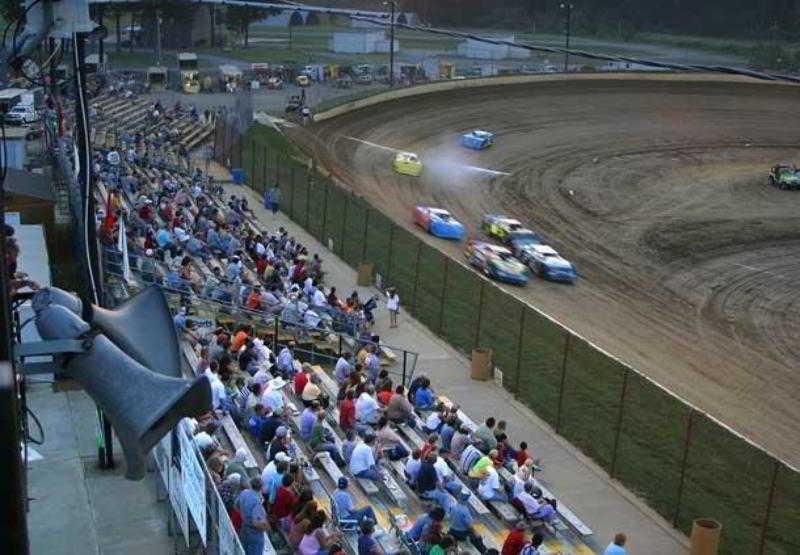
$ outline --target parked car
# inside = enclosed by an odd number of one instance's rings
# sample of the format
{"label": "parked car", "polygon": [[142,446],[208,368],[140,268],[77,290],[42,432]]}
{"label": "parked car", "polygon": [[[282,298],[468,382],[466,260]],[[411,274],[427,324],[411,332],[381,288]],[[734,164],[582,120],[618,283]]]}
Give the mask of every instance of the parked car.
{"label": "parked car", "polygon": [[561,282],[570,283],[574,283],[577,278],[577,274],[574,265],[559,255],[557,251],[548,245],[538,244],[532,244],[521,250],[520,255],[521,260],[536,274],[544,279]]}
{"label": "parked car", "polygon": [[420,206],[416,206],[414,210],[414,222],[432,235],[441,238],[457,240],[461,240],[464,235],[464,226],[458,221],[446,210],[439,208]]}
{"label": "parked car", "polygon": [[393,169],[396,173],[412,176],[418,176],[421,174],[423,167],[419,158],[416,154],[408,152],[398,152],[395,156],[393,163]]}
{"label": "parked car", "polygon": [[36,109],[31,105],[26,105],[18,104],[9,110],[4,117],[4,121],[11,124],[19,125],[36,122],[39,118]]}
{"label": "parked car", "polygon": [[783,189],[792,189],[792,190],[800,188],[800,170],[792,164],[782,163],[783,164],[778,164],[771,169],[768,178],[768,184]]}
{"label": "parked car", "polygon": [[529,274],[527,266],[514,257],[510,250],[504,247],[482,241],[473,240],[468,242],[464,254],[470,264],[488,276],[499,281],[519,285],[525,285],[529,279]]}

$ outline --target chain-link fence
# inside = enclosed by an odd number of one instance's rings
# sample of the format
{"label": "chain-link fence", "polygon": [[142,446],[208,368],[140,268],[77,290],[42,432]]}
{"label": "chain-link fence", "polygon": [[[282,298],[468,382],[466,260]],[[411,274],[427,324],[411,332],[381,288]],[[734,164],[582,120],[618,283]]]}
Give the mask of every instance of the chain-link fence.
{"label": "chain-link fence", "polygon": [[411,315],[466,354],[479,347],[492,349],[495,366],[503,373],[503,386],[621,482],[682,531],[689,534],[694,518],[713,517],[723,523],[722,553],[799,553],[800,545],[800,474],[640,374],[604,353],[532,307],[527,306],[460,263],[436,250],[362,200],[291,157],[288,153],[249,136],[232,137],[220,123],[217,154],[220,161],[230,159],[246,173],[248,186],[261,193],[277,185],[281,191],[281,210],[354,267],[368,261],[385,282],[397,287]]}

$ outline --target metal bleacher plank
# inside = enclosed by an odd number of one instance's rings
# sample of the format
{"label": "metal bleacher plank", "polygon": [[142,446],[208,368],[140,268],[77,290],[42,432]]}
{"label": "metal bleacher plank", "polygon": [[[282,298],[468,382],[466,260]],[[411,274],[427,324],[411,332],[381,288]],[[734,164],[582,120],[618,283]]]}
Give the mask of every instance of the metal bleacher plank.
{"label": "metal bleacher plank", "polygon": [[222,420],[223,428],[234,449],[239,450],[237,449],[243,448],[246,453],[244,464],[247,469],[258,469],[258,465],[239,430],[230,415],[225,415]]}
{"label": "metal bleacher plank", "polygon": [[[584,536],[591,535],[593,534],[593,530],[580,520],[571,509],[560,501],[557,503],[557,512],[565,520],[579,533]],[[534,478],[535,485],[541,489],[544,497],[556,499],[552,492],[542,485],[541,482]]]}

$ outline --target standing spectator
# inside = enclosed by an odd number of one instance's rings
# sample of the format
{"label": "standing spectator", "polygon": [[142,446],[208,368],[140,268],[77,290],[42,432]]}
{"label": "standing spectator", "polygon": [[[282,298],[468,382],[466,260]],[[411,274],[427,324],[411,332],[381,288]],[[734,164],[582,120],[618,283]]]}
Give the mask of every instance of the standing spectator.
{"label": "standing spectator", "polygon": [[294,475],[287,473],[282,479],[282,483],[278,490],[274,503],[271,509],[270,518],[273,523],[277,523],[290,515],[294,506],[297,501],[297,497],[294,492],[292,487],[294,483]]}
{"label": "standing spectator", "polygon": [[392,287],[386,290],[387,300],[386,304],[390,317],[390,328],[396,328],[399,311],[400,301],[396,288]]}
{"label": "standing spectator", "polygon": [[343,352],[337,361],[335,366],[334,375],[339,384],[343,383],[349,376],[353,369],[353,365],[350,360],[350,353]]}
{"label": "standing spectator", "polygon": [[626,543],[627,539],[626,535],[623,533],[617,533],[614,538],[613,542],[609,544],[604,552],[604,555],[626,555],[626,551],[624,547]]}
{"label": "standing spectator", "polygon": [[242,520],[240,535],[242,546],[246,555],[263,555],[265,540],[265,533],[268,528],[266,513],[263,506],[263,499],[261,493],[263,485],[261,479],[257,477],[251,480],[249,489],[245,490],[240,493],[236,503],[237,508]]}
{"label": "standing spectator", "polygon": [[271,188],[266,192],[265,197],[265,208],[269,209],[272,212],[273,216],[276,215],[279,209],[280,195],[280,190],[278,186],[276,186]]}

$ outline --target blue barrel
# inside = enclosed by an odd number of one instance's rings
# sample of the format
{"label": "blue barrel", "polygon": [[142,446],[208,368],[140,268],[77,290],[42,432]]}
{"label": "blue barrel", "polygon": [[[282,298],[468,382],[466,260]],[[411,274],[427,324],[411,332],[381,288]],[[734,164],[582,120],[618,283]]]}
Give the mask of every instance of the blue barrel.
{"label": "blue barrel", "polygon": [[245,180],[245,173],[243,169],[237,168],[231,170],[231,174],[233,182],[237,185],[243,185]]}

